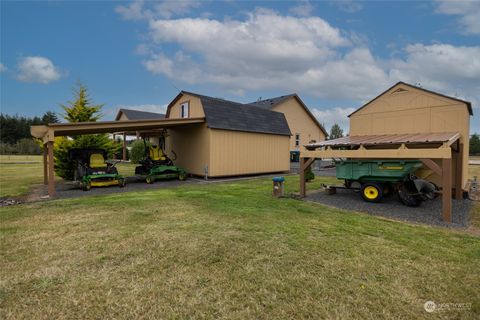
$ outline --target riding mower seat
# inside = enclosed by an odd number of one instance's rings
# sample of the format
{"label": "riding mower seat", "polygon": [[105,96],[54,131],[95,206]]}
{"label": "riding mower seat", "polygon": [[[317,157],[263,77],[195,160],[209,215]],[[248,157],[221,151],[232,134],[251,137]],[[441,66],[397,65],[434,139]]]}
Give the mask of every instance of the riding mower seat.
{"label": "riding mower seat", "polygon": [[118,174],[116,167],[112,166],[112,164],[107,162],[104,157],[104,153],[92,153],[89,159],[89,163],[87,169],[88,174],[93,174],[101,172],[112,174]]}

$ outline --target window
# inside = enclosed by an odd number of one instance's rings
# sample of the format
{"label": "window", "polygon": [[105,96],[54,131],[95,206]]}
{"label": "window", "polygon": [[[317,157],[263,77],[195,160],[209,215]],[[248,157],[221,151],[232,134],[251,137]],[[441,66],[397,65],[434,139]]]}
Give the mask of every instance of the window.
{"label": "window", "polygon": [[181,118],[188,118],[189,116],[189,103],[187,102],[180,104],[180,114]]}
{"label": "window", "polygon": [[296,133],[298,134],[295,134],[295,146],[297,149],[300,145],[300,134]]}

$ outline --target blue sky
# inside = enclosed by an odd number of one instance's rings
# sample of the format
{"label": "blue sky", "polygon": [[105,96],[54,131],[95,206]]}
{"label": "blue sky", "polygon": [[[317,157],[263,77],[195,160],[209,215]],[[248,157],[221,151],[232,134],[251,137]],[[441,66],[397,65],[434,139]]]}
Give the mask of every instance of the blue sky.
{"label": "blue sky", "polygon": [[[61,113],[60,104],[72,99],[72,87],[80,80],[88,87],[94,103],[104,103],[104,120],[111,120],[120,106],[161,112],[177,93],[177,88],[243,102],[297,92],[327,129],[335,122],[348,127],[346,115],[398,81],[417,83],[426,88],[472,101],[475,114],[480,103],[480,1],[388,1],[256,1],[84,1],[1,1],[0,94],[1,111],[8,114],[41,115],[48,109]],[[480,119],[475,115],[471,122],[472,131],[480,132]]]}

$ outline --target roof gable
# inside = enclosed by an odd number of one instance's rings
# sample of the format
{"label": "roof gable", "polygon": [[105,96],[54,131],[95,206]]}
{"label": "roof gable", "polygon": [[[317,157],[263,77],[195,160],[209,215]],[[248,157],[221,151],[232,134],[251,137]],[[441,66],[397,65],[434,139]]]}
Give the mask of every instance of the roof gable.
{"label": "roof gable", "polygon": [[437,96],[440,98],[451,100],[456,102],[460,102],[465,104],[467,108],[470,115],[472,116],[473,112],[471,102],[463,100],[436,92],[419,87],[400,81],[377,96],[347,116],[350,117],[360,111],[372,104],[382,97],[389,93],[393,94],[406,92],[410,89],[416,90]]}
{"label": "roof gable", "polygon": [[296,99],[300,106],[305,110],[308,115],[327,137],[328,133],[323,127],[305,104],[296,93],[292,94],[261,100],[254,102],[248,104],[250,105],[257,106],[263,108],[271,110],[276,106],[292,98]]}

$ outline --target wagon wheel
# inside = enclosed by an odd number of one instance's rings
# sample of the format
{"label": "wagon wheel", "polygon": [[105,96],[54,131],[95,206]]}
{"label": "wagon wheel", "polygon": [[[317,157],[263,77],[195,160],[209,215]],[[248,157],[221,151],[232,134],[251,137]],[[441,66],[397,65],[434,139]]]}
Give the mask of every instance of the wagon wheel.
{"label": "wagon wheel", "polygon": [[89,180],[85,181],[82,185],[82,190],[85,191],[89,191],[91,188],[91,182],[92,181]]}
{"label": "wagon wheel", "polygon": [[178,179],[181,181],[183,181],[187,179],[187,173],[185,172],[180,172],[178,176]]}
{"label": "wagon wheel", "polygon": [[403,184],[399,187],[398,192],[398,196],[401,202],[407,206],[414,207],[416,207],[420,205],[422,201],[412,195],[411,196],[411,192],[408,187],[404,184]]}
{"label": "wagon wheel", "polygon": [[361,194],[363,199],[368,202],[380,202],[383,196],[383,189],[379,184],[371,182],[372,183],[366,183],[362,185],[361,190]]}

